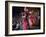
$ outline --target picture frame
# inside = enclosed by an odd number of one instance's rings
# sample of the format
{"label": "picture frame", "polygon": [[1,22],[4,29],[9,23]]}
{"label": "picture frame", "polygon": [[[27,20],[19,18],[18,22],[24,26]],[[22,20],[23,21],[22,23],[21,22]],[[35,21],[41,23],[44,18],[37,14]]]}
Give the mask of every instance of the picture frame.
{"label": "picture frame", "polygon": [[[44,34],[45,33],[45,3],[41,3],[41,2],[22,2],[22,1],[5,1],[5,36],[18,36],[18,35],[34,35],[34,34]],[[40,16],[40,23],[39,23],[39,27],[37,29],[34,29],[34,28],[29,30],[27,29],[27,30],[16,30],[16,29],[14,29],[14,26],[12,27],[12,22],[14,21],[12,20],[13,18],[12,17],[16,16],[16,13],[13,13],[17,11],[19,12],[20,11],[22,11],[26,7],[30,9],[35,11],[38,11],[40,15],[39,16]],[[21,9],[19,10],[19,8]],[[23,7],[23,8],[22,7]],[[14,9],[15,8],[15,9]],[[25,11],[26,11],[26,10]],[[30,14],[30,13],[29,13]],[[36,14],[35,15],[36,15]],[[20,16],[19,16],[20,17]],[[13,28],[13,29],[12,29]]]}

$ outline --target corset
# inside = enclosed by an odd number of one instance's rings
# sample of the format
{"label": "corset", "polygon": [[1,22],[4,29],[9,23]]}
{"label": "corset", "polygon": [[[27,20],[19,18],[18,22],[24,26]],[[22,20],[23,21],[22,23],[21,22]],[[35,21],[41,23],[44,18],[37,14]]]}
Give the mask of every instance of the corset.
{"label": "corset", "polygon": [[26,18],[25,17],[22,21],[23,30],[27,30],[28,23]]}
{"label": "corset", "polygon": [[29,20],[29,25],[31,26],[35,24],[36,18],[35,16],[30,16],[28,20]]}

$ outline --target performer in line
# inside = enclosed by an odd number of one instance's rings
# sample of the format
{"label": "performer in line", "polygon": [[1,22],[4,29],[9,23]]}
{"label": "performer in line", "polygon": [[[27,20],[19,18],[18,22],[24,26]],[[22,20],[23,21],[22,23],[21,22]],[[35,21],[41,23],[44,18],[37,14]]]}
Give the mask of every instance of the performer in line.
{"label": "performer in line", "polygon": [[22,24],[23,30],[27,30],[28,28],[28,23],[26,15],[27,16],[26,12],[28,11],[28,10],[25,6],[24,11],[23,13],[22,11]]}
{"label": "performer in line", "polygon": [[32,28],[33,24],[34,26],[36,22],[36,18],[34,14],[33,15],[33,11],[29,11],[28,18],[28,20],[30,28]]}

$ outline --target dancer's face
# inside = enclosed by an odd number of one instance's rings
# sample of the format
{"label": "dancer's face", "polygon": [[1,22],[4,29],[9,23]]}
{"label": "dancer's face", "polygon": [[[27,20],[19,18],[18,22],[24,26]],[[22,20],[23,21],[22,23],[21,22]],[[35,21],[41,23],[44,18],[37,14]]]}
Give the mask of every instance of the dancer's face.
{"label": "dancer's face", "polygon": [[30,10],[28,14],[29,16],[33,14],[32,13]]}
{"label": "dancer's face", "polygon": [[28,10],[25,6],[24,11],[27,12],[28,12]]}

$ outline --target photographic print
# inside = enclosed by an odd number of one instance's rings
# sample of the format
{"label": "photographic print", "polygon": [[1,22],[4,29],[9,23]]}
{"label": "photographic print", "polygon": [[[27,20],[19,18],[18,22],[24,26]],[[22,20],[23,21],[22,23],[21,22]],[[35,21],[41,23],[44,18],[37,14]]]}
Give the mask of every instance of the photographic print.
{"label": "photographic print", "polygon": [[12,22],[13,26],[12,24],[12,30],[27,30],[36,29],[40,29],[40,8],[30,7],[19,7],[13,6],[12,9],[13,10],[12,13]]}
{"label": "photographic print", "polygon": [[25,2],[13,1],[6,1],[5,6],[5,14],[6,18],[5,25],[6,26],[5,29],[5,34],[8,35],[12,35],[10,36],[14,35],[12,36],[17,35],[28,35],[39,34],[43,34],[45,31],[45,27],[44,29],[45,23],[44,25],[45,21],[45,18],[44,20],[45,16],[44,17],[45,13],[44,15],[45,11],[44,13],[45,9],[43,8],[45,8],[45,4],[43,3],[30,2]]}

